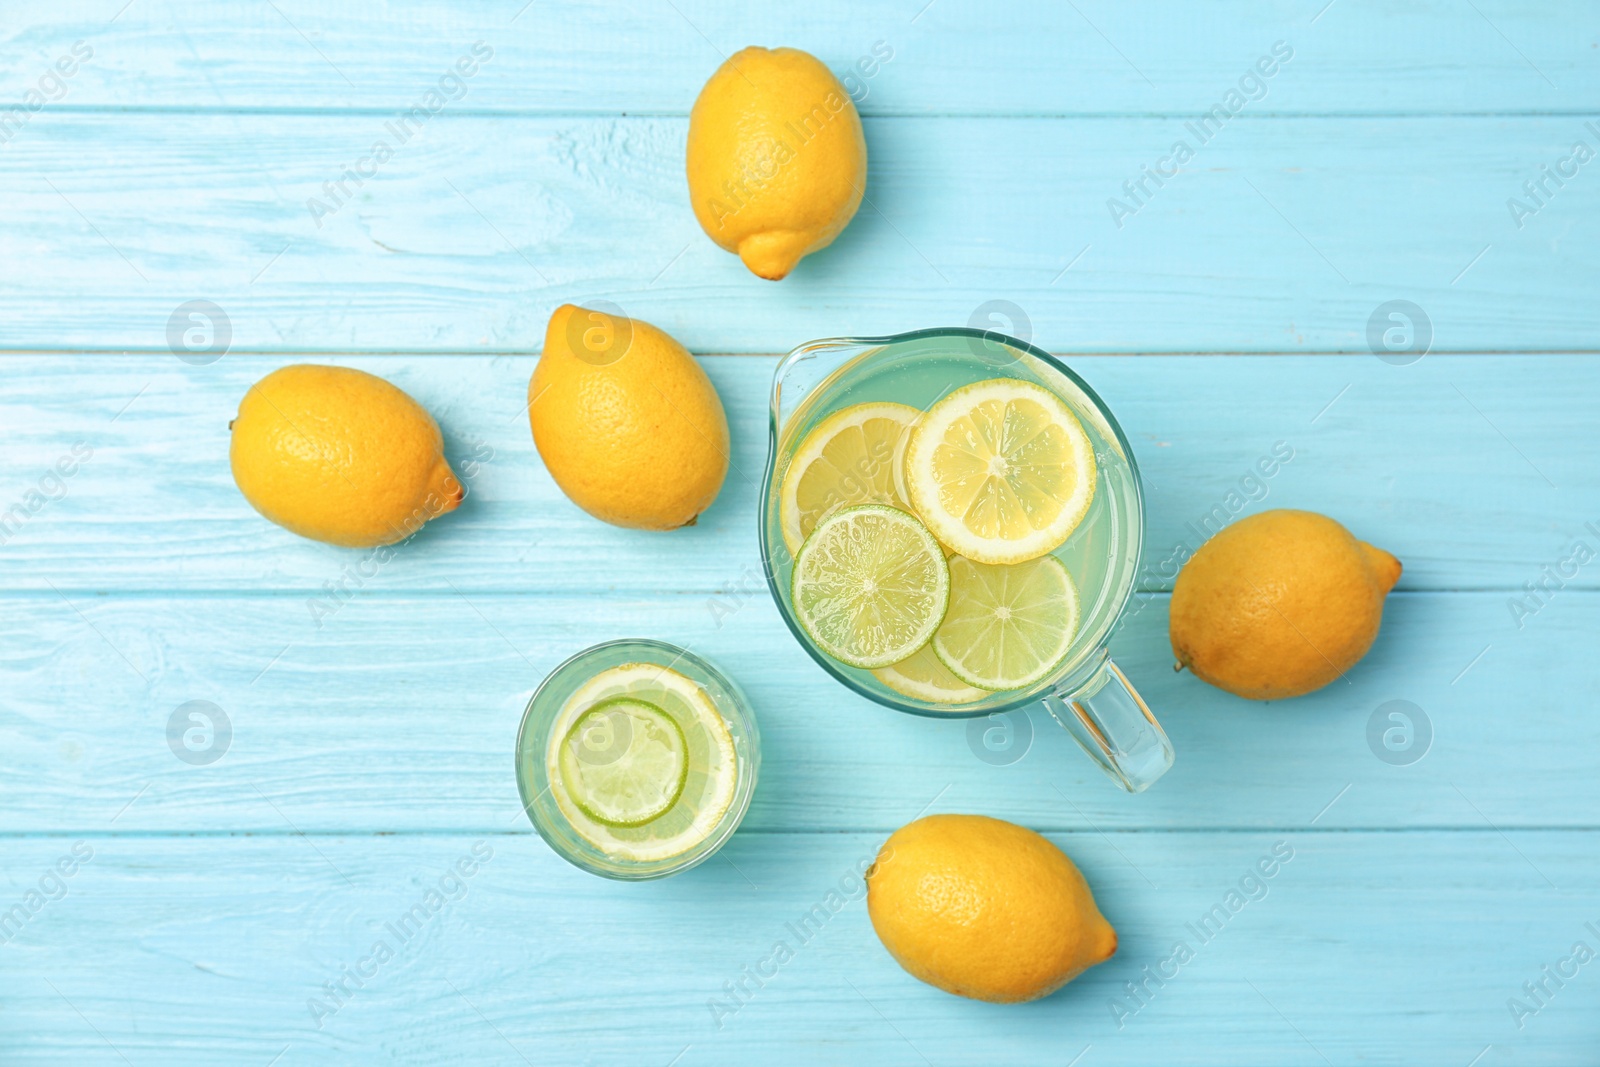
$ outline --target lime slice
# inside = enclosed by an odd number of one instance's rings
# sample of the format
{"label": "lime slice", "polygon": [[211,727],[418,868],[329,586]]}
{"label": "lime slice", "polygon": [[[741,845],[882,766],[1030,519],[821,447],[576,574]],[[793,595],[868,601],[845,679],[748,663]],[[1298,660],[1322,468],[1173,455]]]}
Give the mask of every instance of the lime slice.
{"label": "lime slice", "polygon": [[951,594],[950,608],[931,644],[940,661],[961,681],[989,690],[1025,689],[1046,677],[1070,650],[1079,622],[1078,595],[1066,567],[1052,555],[1016,565],[984,565],[958,556],[950,560]]}
{"label": "lime slice", "polygon": [[879,505],[862,505],[839,510],[820,521],[795,558],[791,594],[795,617],[810,638],[824,652],[850,666],[869,669],[888,666],[905,659],[927,642],[946,611],[949,587],[948,571],[941,547],[921,522],[906,512]]}
{"label": "lime slice", "polygon": [[914,509],[941,542],[969,560],[992,564],[1020,563],[1046,554],[1062,544],[1083,519],[1093,498],[1096,469],[1093,447],[1077,418],[1058,396],[1037,384],[1019,379],[990,379],[964,387],[943,398],[926,413],[911,432],[904,463],[904,478]]}
{"label": "lime slice", "polygon": [[561,743],[559,762],[562,783],[572,801],[590,818],[609,827],[636,827],[654,820],[670,809],[682,793],[688,769],[687,744],[680,726],[660,708],[645,701],[620,698],[590,708],[579,717]]}
{"label": "lime slice", "polygon": [[906,660],[874,671],[874,676],[887,687],[902,695],[929,703],[944,704],[972,703],[989,696],[989,692],[969,685],[957,678],[937,657],[930,646],[924,646]]}
{"label": "lime slice", "polygon": [[911,426],[921,415],[917,409],[897,403],[878,402],[855,405],[833,413],[811,430],[797,448],[786,469],[780,493],[780,523],[789,552],[795,553],[820,519],[843,507],[869,503],[884,504],[909,513],[911,509],[894,476]]}
{"label": "lime slice", "polygon": [[[661,664],[629,663],[600,672],[571,695],[556,717],[545,759],[553,799],[574,831],[589,844],[611,858],[639,862],[656,861],[683,854],[712,835],[733,803],[739,776],[737,753],[729,727],[710,696],[697,682]],[[569,773],[560,766],[566,740],[587,715],[618,703],[635,706],[644,704],[666,716],[680,732],[685,754],[682,786],[671,806],[640,826],[613,825],[594,816],[607,814],[595,802],[594,793],[571,790]]]}

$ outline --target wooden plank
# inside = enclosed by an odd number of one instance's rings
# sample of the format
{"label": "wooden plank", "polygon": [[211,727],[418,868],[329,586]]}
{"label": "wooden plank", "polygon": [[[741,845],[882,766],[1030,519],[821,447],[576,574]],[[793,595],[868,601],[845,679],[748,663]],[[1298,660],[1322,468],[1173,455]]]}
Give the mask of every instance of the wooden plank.
{"label": "wooden plank", "polygon": [[[0,126],[0,437],[8,463],[0,525],[0,850],[0,1063],[744,1063],[760,1061],[907,1063],[1573,1063],[1593,1059],[1595,994],[1581,973],[1542,1001],[1525,992],[1580,942],[1600,950],[1595,871],[1595,567],[1552,580],[1578,540],[1597,547],[1596,183],[1580,173],[1518,224],[1507,200],[1599,134],[1600,46],[1589,4],[1472,0],[977,5],[971,0],[767,8],[689,0],[644,5],[397,0],[374,12],[297,0],[22,0],[0,25],[0,120],[77,40],[95,52],[24,125]],[[1068,355],[1123,419],[1148,479],[1149,540],[1141,593],[1112,650],[1164,721],[1180,753],[1172,775],[1140,798],[1116,792],[1041,712],[978,725],[912,719],[848,695],[795,646],[762,586],[753,528],[772,356],[810,337],[965,323],[994,300],[1016,305],[989,321]],[[687,643],[742,681],[762,718],[764,775],[746,826],[710,864],[664,884],[618,886],[568,868],[529,831],[516,801],[510,750],[525,698],[548,669],[581,646],[629,633]],[[851,876],[887,832],[925,810],[987,812],[1048,830],[1081,864],[1122,941],[1119,957],[1044,1003],[1004,1009],[950,998],[908,979],[875,942]],[[665,537],[615,530],[583,517],[545,477],[519,410],[551,307],[602,298],[669,329],[706,360],[733,419],[735,475],[700,527]],[[688,102],[723,54],[749,42],[798,44],[842,71],[881,42],[895,54],[859,86],[872,153],[871,202],[837,245],[770,287],[709,244],[686,211],[681,153]],[[1273,505],[1325,510],[1406,561],[1379,643],[1343,684],[1283,706],[1240,702],[1170,669],[1165,615],[1172,559],[1217,523]],[[373,572],[358,554],[297,540],[251,513],[226,471],[226,422],[251,380],[295,358],[340,361],[390,376],[436,413],[454,462],[479,461],[468,503]],[[1191,162],[1118,223],[1108,205],[1278,39],[1296,55]],[[495,51],[465,89],[319,226],[307,207],[478,39]],[[1398,298],[1427,309],[1433,354],[1408,367],[1367,354],[1373,311]],[[173,309],[198,298],[225,308],[233,349],[220,363],[187,365],[168,350]],[[233,733],[216,763],[180,761],[168,741],[175,712],[194,699],[217,703]],[[1295,857],[1212,938],[1191,929],[1280,841]],[[1381,746],[1397,700],[1432,734],[1416,762]],[[783,937],[796,954],[746,1002],[727,991]],[[1143,1002],[1127,995],[1182,939],[1196,955]],[[353,993],[328,992],[383,936],[397,953]],[[455,898],[404,940],[385,929],[438,887]],[[803,944],[790,928],[834,889],[851,899]],[[494,853],[461,887],[439,878],[477,847]],[[46,875],[75,845],[94,854],[59,884]],[[1259,483],[1246,479],[1281,443],[1294,457]]]}
{"label": "wooden plank", "polygon": [[[1506,593],[1393,595],[1377,645],[1341,684],[1281,705],[1244,702],[1172,670],[1164,596],[1146,597],[1113,640],[1112,652],[1167,727],[1179,756],[1174,770],[1147,794],[1132,798],[1115,789],[1040,709],[990,720],[935,721],[900,714],[855,696],[823,674],[790,636],[764,589],[747,597],[462,594],[423,598],[360,595],[314,619],[306,596],[196,597],[53,595],[4,599],[0,630],[7,695],[0,719],[7,740],[0,831],[504,831],[522,823],[511,754],[524,707],[536,684],[565,657],[602,640],[642,635],[689,647],[721,666],[746,689],[760,720],[764,766],[747,825],[780,831],[893,829],[912,796],[1053,828],[1272,828],[1317,822],[1323,828],[1597,827],[1600,787],[1587,755],[1600,745],[1600,725],[1583,695],[1600,687],[1600,665],[1590,653],[1600,593],[1564,590],[1519,631],[1508,614]],[[168,730],[190,724],[182,708],[196,699],[220,706],[232,736],[206,766],[177,759]],[[1385,761],[1375,736],[1393,725],[1384,709],[1398,699],[1420,709],[1412,764]]]}
{"label": "wooden plank", "polygon": [[[423,95],[477,41],[494,51],[453,107],[504,112],[686,112],[704,80],[725,56],[748,44],[808,48],[844,76],[867,114],[1189,114],[1206,110],[1281,39],[1295,54],[1250,109],[1259,112],[1434,113],[1582,110],[1596,100],[1591,9],[1576,0],[1529,6],[1501,0],[1471,6],[1431,0],[1396,7],[1373,0],[1347,0],[1324,12],[1315,4],[1227,0],[1197,8],[1174,0],[1130,6],[1112,3],[979,5],[971,0],[942,0],[930,5],[863,0],[844,18],[810,7],[752,7],[694,0],[617,9],[575,0],[466,6],[426,0],[387,4],[381,19],[366,8],[284,1],[272,5],[198,0],[116,7],[86,1],[12,4],[0,55],[18,96],[80,38],[95,54],[70,80],[61,106],[172,108],[402,108]],[[893,57],[863,78],[856,64],[876,46]]]}
{"label": "wooden plank", "polygon": [[[0,1051],[8,1064],[79,1063],[181,1064],[402,1062],[413,1063],[750,1063],[781,1047],[794,1062],[838,1062],[847,1057],[891,1065],[1087,1063],[1455,1063],[1583,1063],[1594,1043],[1592,961],[1517,1027],[1506,1003],[1584,942],[1594,951],[1600,906],[1592,888],[1593,832],[1326,833],[1297,829],[1278,833],[1051,834],[1081,866],[1120,937],[1119,955],[1054,996],[1027,1006],[998,1007],[957,999],[912,980],[885,953],[871,930],[854,873],[874,854],[882,834],[739,834],[719,858],[670,881],[642,886],[602,882],[566,866],[532,836],[68,838],[8,840],[8,906],[76,844],[92,856],[2,949]],[[1148,967],[1168,973],[1141,1007],[1126,994]],[[1275,847],[1290,858],[1268,879],[1246,880]],[[1189,928],[1217,905],[1225,909],[1204,941]],[[1252,899],[1230,915],[1224,902],[1243,880]],[[816,904],[822,908],[804,941],[793,931]],[[404,939],[388,928],[422,904]],[[1181,940],[1193,955],[1174,973],[1169,961]],[[734,1002],[724,986],[739,980],[750,993]],[[348,991],[336,1001],[323,984],[342,981]],[[470,877],[444,878],[465,858]],[[445,878],[436,914],[426,906]],[[365,969],[359,988],[343,970]],[[393,958],[376,962],[381,939]],[[745,973],[768,972],[759,988]]]}
{"label": "wooden plank", "polygon": [[[1283,505],[1328,512],[1404,560],[1403,589],[1520,589],[1560,563],[1578,537],[1598,551],[1600,476],[1590,461],[1600,443],[1588,398],[1600,389],[1600,365],[1591,357],[1428,357],[1411,366],[1391,366],[1370,356],[1337,358],[1068,358],[1119,415],[1146,477],[1148,530],[1142,589],[1168,589],[1179,561],[1232,516]],[[0,589],[33,591],[292,590],[302,597],[340,579],[347,567],[371,568],[365,554],[304,541],[260,519],[237,493],[227,463],[227,424],[252,381],[291,359],[230,356],[207,367],[164,356],[11,356],[0,379],[0,435],[16,474],[0,499],[6,508],[22,500],[79,441],[93,453],[66,482],[65,495],[13,526],[0,555]],[[388,377],[416,396],[439,420],[457,468],[478,459],[467,505],[425,529],[365,584],[368,593],[562,591],[567,594],[750,591],[765,600],[754,523],[765,456],[772,358],[715,358],[704,361],[731,416],[734,467],[716,504],[695,528],[660,535],[612,528],[587,517],[561,495],[538,461],[523,412],[533,357],[311,357],[348,363]],[[1600,588],[1600,573],[1590,566],[1559,580],[1583,588]]]}
{"label": "wooden plank", "polygon": [[[668,330],[697,352],[785,351],[808,338],[968,323],[995,299],[1020,306],[1036,343],[1069,352],[1368,351],[1368,322],[1383,303],[1403,298],[1425,309],[1435,352],[1600,349],[1591,291],[1600,263],[1600,181],[1571,180],[1519,226],[1507,203],[1580,138],[1600,142],[1575,116],[1422,118],[1269,118],[1233,121],[1203,146],[1178,119],[868,119],[870,204],[837,242],[776,286],[757,279],[702,235],[685,203],[682,119],[441,116],[360,185],[325,191],[387,134],[383,115],[57,113],[31,124],[0,153],[0,189],[9,209],[0,244],[0,333],[7,349],[166,351],[171,314],[187,300],[210,299],[227,313],[236,350],[535,351],[550,310],[562,302],[605,299]],[[1183,137],[1198,154],[1159,189],[1142,175]]]}

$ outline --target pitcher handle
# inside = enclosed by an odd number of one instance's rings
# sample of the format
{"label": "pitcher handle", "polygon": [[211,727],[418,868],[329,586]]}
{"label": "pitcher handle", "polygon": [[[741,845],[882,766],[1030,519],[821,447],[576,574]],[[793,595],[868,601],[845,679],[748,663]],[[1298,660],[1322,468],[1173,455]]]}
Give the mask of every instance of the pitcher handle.
{"label": "pitcher handle", "polygon": [[1049,714],[1071,734],[1080,747],[1115,781],[1131,794],[1143,791],[1163,775],[1174,763],[1174,749],[1152,712],[1115,663],[1107,658],[1085,687],[1071,694],[1052,693],[1042,700]]}

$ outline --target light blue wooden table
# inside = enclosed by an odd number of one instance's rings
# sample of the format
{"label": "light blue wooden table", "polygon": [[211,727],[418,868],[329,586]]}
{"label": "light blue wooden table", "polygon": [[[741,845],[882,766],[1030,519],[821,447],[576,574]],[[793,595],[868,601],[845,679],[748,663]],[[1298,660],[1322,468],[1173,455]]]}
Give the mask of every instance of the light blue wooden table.
{"label": "light blue wooden table", "polygon": [[[1298,0],[1291,2],[867,0],[745,6],[702,0],[313,3],[302,0],[10,0],[0,8],[0,508],[0,920],[0,1064],[1081,1064],[1600,1064],[1600,772],[1600,418],[1600,23],[1583,0]],[[1147,473],[1149,535],[1140,593],[1113,650],[1173,736],[1177,767],[1145,796],[1119,794],[1042,714],[991,737],[871,706],[831,682],[790,639],[761,584],[754,516],[774,355],[812,338],[966,324],[975,318],[1061,353],[1109,400]],[[743,829],[713,862],[658,884],[613,885],[557,860],[521,818],[510,756],[523,703],[547,669],[594,641],[637,634],[694,646],[746,686],[763,724],[763,779]],[[923,810],[988,813],[1041,829],[1077,860],[1122,937],[1118,956],[1044,1002],[1006,1008],[955,999],[908,978],[876,942],[852,874],[885,835]],[[662,536],[603,527],[569,505],[542,469],[520,410],[547,316],[558,303],[604,299],[663,327],[700,354],[730,413],[736,469],[698,527]],[[1166,561],[1205,521],[1275,506],[1323,510],[1405,561],[1377,646],[1342,685],[1270,707],[1232,698],[1169,669]],[[434,412],[471,496],[382,567],[267,525],[234,490],[226,426],[248,384],[273,367],[307,358],[389,376]],[[757,280],[700,234],[687,205],[682,163],[687,107],[723,56],[749,43],[804,47],[853,80],[871,152],[869,203],[839,241],[778,285]],[[222,708],[232,731],[214,763],[177,759],[167,724],[191,700]],[[222,309],[229,352],[216,362],[174,357],[167,322],[194,299]],[[1293,856],[1206,937],[1194,928],[1273,849]],[[439,90],[438,114],[382,163],[364,163],[393,118]],[[1417,732],[1398,755],[1368,739],[1391,701],[1408,701]],[[1369,320],[1391,300],[1416,306],[1384,350],[1369,347]],[[821,903],[827,921],[802,945],[787,926]],[[386,926],[422,902],[430,918],[403,941]],[[469,79],[448,76],[477,43],[492,53]],[[367,174],[333,205],[328,187],[358,163]],[[1270,480],[1249,475],[1276,448],[1293,453]],[[756,980],[779,939],[794,958]]]}

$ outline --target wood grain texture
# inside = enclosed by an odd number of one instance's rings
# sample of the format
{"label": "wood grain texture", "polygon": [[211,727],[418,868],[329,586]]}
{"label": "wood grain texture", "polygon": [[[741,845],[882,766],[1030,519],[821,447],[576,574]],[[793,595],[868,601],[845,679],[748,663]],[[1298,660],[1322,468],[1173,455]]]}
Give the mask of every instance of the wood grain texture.
{"label": "wood grain texture", "polygon": [[[1011,1008],[960,1000],[912,980],[884,952],[871,930],[853,873],[875,853],[881,834],[741,834],[712,862],[663,884],[607,884],[564,865],[533,836],[81,838],[94,857],[2,949],[0,1040],[8,1064],[85,1063],[334,1063],[653,1064],[865,1062],[889,1065],[1152,1063],[1251,1064],[1552,1064],[1586,1063],[1597,1039],[1590,963],[1518,1030],[1506,1002],[1583,940],[1593,948],[1600,907],[1592,888],[1593,832],[1337,833],[1291,830],[1278,833],[1051,834],[1081,866],[1120,937],[1119,954],[1048,999]],[[1190,930],[1278,845],[1289,860],[1204,942]],[[424,910],[405,941],[389,930],[477,845],[493,853],[431,917]],[[15,861],[14,898],[75,843],[69,836],[6,844]],[[1181,940],[1193,956],[1134,1013],[1125,987],[1170,958]],[[356,986],[343,972],[360,967],[381,938],[395,954]],[[338,1004],[323,986],[343,979],[349,991]],[[736,1003],[724,987],[739,980],[752,992]],[[820,905],[804,942],[793,930]],[[773,964],[780,939],[793,956]],[[313,1015],[311,999],[338,1010]],[[904,798],[905,818],[924,801]]]}
{"label": "wood grain texture", "polygon": [[[780,284],[761,281],[704,237],[687,206],[682,119],[439,115],[358,187],[324,191],[387,134],[380,114],[55,113],[28,126],[0,152],[0,189],[9,217],[0,242],[0,333],[9,349],[166,349],[169,317],[181,302],[208,298],[225,309],[238,350],[535,351],[552,308],[602,298],[660,326],[696,352],[781,352],[814,337],[966,324],[989,300],[1008,300],[1023,312],[993,322],[1060,352],[1368,351],[1367,323],[1381,303],[1406,298],[1425,309],[1435,351],[1590,350],[1600,346],[1590,282],[1600,264],[1600,180],[1573,179],[1519,228],[1506,203],[1581,138],[1600,143],[1577,117],[1235,118],[1203,147],[1178,119],[870,118],[868,202],[842,236]],[[1122,189],[1186,136],[1198,155],[1140,202]],[[348,197],[335,215],[314,217],[308,206]],[[1114,219],[1110,199],[1144,206]]]}
{"label": "wood grain texture", "polygon": [[[664,1064],[1437,1064],[1448,1067],[1594,1063],[1596,962],[1538,1000],[1525,991],[1582,942],[1600,951],[1594,705],[1600,564],[1569,568],[1576,541],[1600,549],[1598,162],[1546,190],[1519,227],[1507,201],[1599,133],[1600,31],[1582,0],[1275,0],[736,4],[395,0],[380,6],[222,0],[18,0],[0,16],[0,892],[0,1064]],[[1179,762],[1148,794],[1121,795],[1039,711],[999,723],[916,720],[861,700],[828,679],[788,635],[763,585],[755,531],[773,356],[812,338],[967,324],[981,321],[1065,354],[1123,421],[1145,476],[1148,525],[1141,590],[1111,649],[1173,736]],[[580,647],[627,634],[688,644],[741,681],[761,717],[763,776],[744,828],[706,866],[657,884],[606,883],[563,864],[526,826],[510,758],[523,703],[547,670]],[[851,875],[888,832],[924,811],[979,811],[1044,829],[1081,865],[1122,940],[1118,957],[1042,1003],[1004,1009],[948,997],[905,976],[873,937]],[[603,298],[672,332],[703,360],[731,415],[734,472],[700,526],[661,537],[604,527],[566,502],[538,463],[521,405],[551,309]],[[1239,701],[1171,669],[1165,615],[1175,558],[1224,520],[1277,505],[1325,511],[1405,561],[1378,643],[1342,684],[1280,705]],[[723,55],[749,43],[805,47],[843,74],[877,46],[894,56],[855,82],[870,148],[869,202],[838,241],[777,286],[752,278],[693,224],[682,169],[687,107]],[[251,381],[295,359],[345,363],[389,377],[433,411],[471,495],[383,565],[284,533],[250,511],[228,476],[226,424]],[[326,192],[478,40],[494,56],[351,195]],[[1405,367],[1369,355],[1368,319],[1396,298],[1425,309],[1432,354]],[[232,335],[225,359],[191,366],[168,349],[173,309],[198,298],[221,305]],[[172,713],[192,699],[222,707],[234,734],[216,763],[182,763],[167,741]],[[1280,39],[1295,55],[1207,144],[1186,129]],[[1388,701],[1410,701],[1432,727],[1425,757],[1405,766],[1379,759],[1369,732]],[[1133,199],[1124,189],[1184,137],[1197,151],[1177,176]],[[357,988],[329,992],[382,938],[396,953]],[[780,938],[795,954],[747,998],[728,989],[770,958]],[[1253,897],[1212,937],[1192,929],[1233,888]],[[1241,882],[1279,841],[1294,855],[1258,893]],[[78,42],[94,54],[57,87],[39,80]],[[1195,958],[1129,1000],[1182,939]],[[477,846],[494,854],[460,885],[439,879]],[[75,845],[94,854],[59,884],[45,876]],[[1281,443],[1294,457],[1258,483],[1249,475]],[[56,98],[15,121],[30,87]]]}
{"label": "wood grain texture", "polygon": [[[1600,364],[1588,356],[1439,357],[1397,368],[1369,356],[1312,358],[1068,358],[1123,422],[1146,480],[1147,537],[1141,589],[1168,590],[1183,549],[1192,552],[1226,518],[1272,506],[1303,507],[1328,513],[1404,560],[1403,589],[1521,590],[1563,559],[1572,542],[1600,521],[1600,433],[1587,398],[1600,389]],[[20,500],[78,441],[93,451],[56,500],[14,528],[0,552],[0,589],[35,591],[246,591],[309,594],[370,566],[367,555],[302,540],[260,518],[236,491],[227,462],[227,425],[250,384],[289,358],[232,357],[198,368],[163,356],[13,356],[0,363],[0,410],[13,472],[0,509]],[[317,355],[383,375],[410,392],[436,416],[460,474],[475,470],[466,506],[429,526],[362,586],[368,593],[554,591],[635,595],[654,590],[765,598],[754,517],[766,455],[772,357],[705,359],[731,420],[733,465],[720,498],[695,527],[666,534],[621,530],[591,519],[563,497],[538,460],[523,413],[534,357],[401,357]],[[1600,589],[1600,574],[1592,565],[1562,579],[1569,587]],[[1281,445],[1293,457],[1264,479],[1257,464]]]}
{"label": "wood grain texture", "polygon": [[[930,720],[898,713],[846,692],[805,655],[763,589],[720,615],[706,595],[607,596],[446,594],[421,599],[361,594],[316,623],[304,596],[179,598],[129,596],[5,599],[0,636],[12,690],[0,718],[9,741],[0,831],[501,831],[523,820],[512,771],[512,747],[523,710],[537,683],[565,658],[600,640],[648,636],[688,647],[718,664],[747,691],[761,723],[764,767],[747,826],[771,830],[894,830],[911,795],[1047,828],[1263,828],[1304,825],[1326,807],[1318,827],[1599,827],[1600,791],[1590,755],[1600,747],[1600,727],[1584,694],[1600,686],[1600,670],[1591,653],[1599,594],[1565,590],[1518,632],[1501,593],[1392,595],[1378,644],[1344,681],[1298,700],[1263,705],[1234,698],[1172,669],[1164,596],[1140,599],[1111,651],[1170,732],[1179,761],[1157,788],[1135,798],[1116,791],[1039,707],[1007,720]],[[186,766],[168,747],[169,719],[190,700],[215,702],[232,722],[232,746],[211,766]],[[1369,745],[1369,720],[1390,700],[1410,700],[1432,724],[1432,750],[1411,767],[1383,763]]]}
{"label": "wood grain texture", "polygon": [[685,114],[702,84],[724,57],[750,44],[804,48],[845,76],[880,41],[894,55],[857,89],[865,114],[1188,114],[1206,109],[1279,39],[1292,45],[1296,56],[1253,109],[1269,112],[1391,113],[1578,112],[1595,104],[1598,67],[1589,7],[1575,0],[1532,6],[1482,0],[1473,5],[1427,0],[1400,6],[1369,0],[1345,0],[1323,12],[1318,3],[1221,1],[1198,7],[1173,0],[1130,6],[1099,0],[1066,5],[981,4],[971,0],[863,0],[843,18],[813,6],[723,4],[706,0],[615,7],[578,0],[463,4],[422,0],[386,4],[381,21],[368,8],[279,0],[270,6],[233,0],[135,3],[117,15],[116,5],[86,0],[55,4],[30,0],[9,5],[0,58],[20,91],[77,39],[90,43],[96,54],[70,82],[65,106],[207,109],[397,109],[423,94],[473,42],[483,41],[495,51],[460,103],[469,109],[499,112],[612,112]]}

